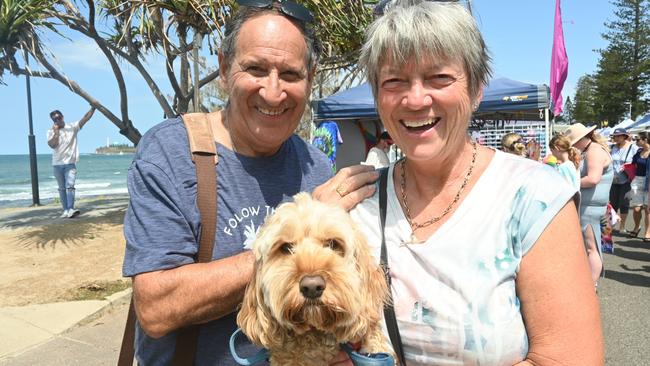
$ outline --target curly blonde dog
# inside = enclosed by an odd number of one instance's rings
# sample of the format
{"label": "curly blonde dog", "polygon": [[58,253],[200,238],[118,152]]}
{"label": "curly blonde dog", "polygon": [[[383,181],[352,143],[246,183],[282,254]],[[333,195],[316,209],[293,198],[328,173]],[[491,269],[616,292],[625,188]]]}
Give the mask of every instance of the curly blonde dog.
{"label": "curly blonde dog", "polygon": [[341,342],[362,342],[362,352],[382,352],[393,353],[381,329],[382,308],[388,296],[388,289],[381,269],[373,258],[363,235],[356,228],[347,212],[341,208],[319,202],[304,193],[294,196],[294,202],[282,204],[267,220],[261,229],[253,247],[256,269],[253,280],[247,287],[242,307],[237,318],[237,323],[252,342],[269,350],[271,365],[326,366],[339,351]]}

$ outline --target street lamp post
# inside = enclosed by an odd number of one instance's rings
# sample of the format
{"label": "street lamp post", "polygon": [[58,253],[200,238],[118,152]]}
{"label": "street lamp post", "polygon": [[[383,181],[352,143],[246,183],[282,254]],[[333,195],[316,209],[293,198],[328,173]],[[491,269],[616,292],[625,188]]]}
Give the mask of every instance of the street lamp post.
{"label": "street lamp post", "polygon": [[38,182],[38,174],[36,154],[35,137],[33,133],[32,105],[31,102],[31,91],[29,71],[29,56],[26,50],[24,50],[26,68],[28,71],[26,74],[26,83],[27,99],[28,113],[29,133],[28,137],[30,160],[31,179],[32,189],[32,197],[33,201],[32,206],[39,206],[40,202]]}

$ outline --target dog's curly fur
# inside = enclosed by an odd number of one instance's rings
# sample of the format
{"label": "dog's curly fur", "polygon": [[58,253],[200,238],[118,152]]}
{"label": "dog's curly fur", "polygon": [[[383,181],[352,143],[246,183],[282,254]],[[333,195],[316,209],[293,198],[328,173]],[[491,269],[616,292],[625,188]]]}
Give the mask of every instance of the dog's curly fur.
{"label": "dog's curly fur", "polygon": [[[261,229],[253,246],[255,257],[255,274],[246,291],[242,307],[237,318],[237,323],[253,343],[269,350],[271,364],[276,365],[327,365],[338,352],[340,343],[351,342],[361,342],[363,352],[382,352],[393,353],[381,328],[382,308],[388,297],[388,288],[380,267],[373,258],[363,235],[358,230],[345,210],[313,200],[308,193],[300,193],[294,197],[294,202],[282,204],[267,220]],[[324,280],[324,290],[318,298],[304,296],[300,289],[300,282],[306,276],[318,276]]]}

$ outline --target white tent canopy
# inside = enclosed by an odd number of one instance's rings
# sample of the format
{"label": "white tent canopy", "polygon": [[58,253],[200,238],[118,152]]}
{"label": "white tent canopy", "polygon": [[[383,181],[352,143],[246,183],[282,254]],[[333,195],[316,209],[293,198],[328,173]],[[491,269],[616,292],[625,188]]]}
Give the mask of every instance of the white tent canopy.
{"label": "white tent canopy", "polygon": [[618,124],[612,127],[612,129],[621,128],[626,128],[626,129],[630,126],[635,123],[635,121],[631,119],[627,118]]}

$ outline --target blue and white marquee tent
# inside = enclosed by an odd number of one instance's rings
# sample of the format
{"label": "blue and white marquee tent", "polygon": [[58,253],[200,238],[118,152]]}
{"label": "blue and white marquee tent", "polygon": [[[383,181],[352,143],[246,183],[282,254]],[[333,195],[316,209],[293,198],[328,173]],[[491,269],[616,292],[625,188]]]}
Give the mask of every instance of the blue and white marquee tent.
{"label": "blue and white marquee tent", "polygon": [[[548,151],[547,146],[551,131],[549,123],[550,91],[546,85],[538,85],[521,82],[505,78],[499,78],[491,80],[484,92],[483,99],[474,115],[474,120],[489,121],[509,121],[506,123],[487,125],[472,133],[484,145],[498,147],[502,135],[508,132],[516,132],[526,136],[534,137]],[[313,101],[311,106],[314,124],[317,125],[324,121],[336,121],[343,141],[338,150],[336,159],[338,168],[356,164],[363,160],[368,147],[368,140],[363,136],[378,134],[383,127],[380,121],[369,84],[363,83],[358,86],[339,92],[324,99]]]}
{"label": "blue and white marquee tent", "polygon": [[[484,92],[484,97],[476,113],[480,115],[497,112],[512,113],[524,111],[544,109],[549,107],[549,88],[545,85],[538,85],[525,83],[505,78],[492,79]],[[314,120],[367,119],[379,118],[375,106],[371,90],[368,82],[335,94],[329,97],[313,102],[314,114]]]}

